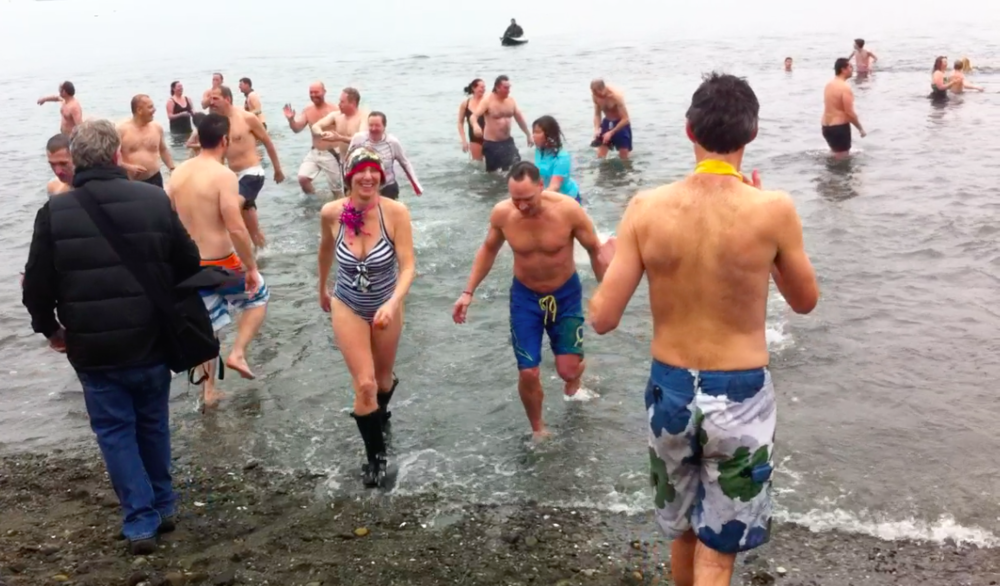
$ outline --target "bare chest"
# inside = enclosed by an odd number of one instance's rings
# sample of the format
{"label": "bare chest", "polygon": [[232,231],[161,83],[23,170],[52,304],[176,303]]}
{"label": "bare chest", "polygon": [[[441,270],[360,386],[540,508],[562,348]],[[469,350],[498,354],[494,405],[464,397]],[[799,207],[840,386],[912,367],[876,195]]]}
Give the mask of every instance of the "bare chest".
{"label": "bare chest", "polygon": [[159,132],[152,126],[148,126],[140,128],[132,127],[124,132],[122,138],[122,151],[126,153],[133,153],[143,151],[158,151],[160,140]]}
{"label": "bare chest", "polygon": [[512,250],[517,254],[524,255],[540,254],[545,255],[554,255],[566,250],[572,250],[573,239],[571,230],[551,223],[532,221],[516,221],[505,227],[504,232],[505,237]]}

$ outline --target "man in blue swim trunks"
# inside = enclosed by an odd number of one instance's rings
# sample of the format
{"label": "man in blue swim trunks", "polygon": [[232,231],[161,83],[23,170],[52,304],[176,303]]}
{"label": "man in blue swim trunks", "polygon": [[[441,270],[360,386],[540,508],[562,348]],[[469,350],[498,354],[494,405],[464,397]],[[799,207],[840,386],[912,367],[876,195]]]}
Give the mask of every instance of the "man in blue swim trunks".
{"label": "man in blue swim trunks", "polygon": [[599,158],[605,158],[612,147],[617,151],[621,160],[627,160],[632,150],[632,131],[629,117],[625,104],[623,94],[620,90],[607,86],[602,79],[596,79],[591,82],[592,99],[594,106],[594,140],[591,146],[597,148]]}
{"label": "man in blue swim trunks", "polygon": [[524,160],[512,166],[507,178],[510,198],[497,204],[492,210],[489,229],[484,243],[477,252],[466,288],[454,306],[453,319],[458,324],[464,323],[475,290],[488,274],[505,240],[514,253],[514,276],[510,293],[510,325],[512,342],[519,371],[518,390],[536,440],[548,434],[542,416],[543,391],[539,373],[543,336],[547,331],[559,375],[565,382],[564,393],[570,397],[579,390],[584,369],[582,287],[573,256],[574,241],[579,241],[590,255],[591,264],[598,281],[602,279],[613,249],[613,241],[602,246],[590,218],[576,201],[557,192],[545,191],[538,168]]}
{"label": "man in blue swim trunks", "polygon": [[645,389],[645,408],[649,422],[648,445],[657,521],[666,537],[673,540],[671,561],[674,585],[720,586],[730,584],[736,554],[769,541],[772,514],[771,487],[776,410],[765,330],[766,307],[771,277],[793,311],[804,314],[814,310],[819,294],[815,273],[804,248],[801,221],[788,193],[761,190],[757,173],[750,185],[739,172],[745,146],[756,137],[759,105],[756,96],[744,79],[713,73],[695,92],[686,119],[697,165],[693,174],[679,181],[636,195],[629,203],[618,230],[617,249],[604,280],[589,303],[588,320],[599,335],[616,328],[644,273],[648,279],[653,326],[651,374]]}

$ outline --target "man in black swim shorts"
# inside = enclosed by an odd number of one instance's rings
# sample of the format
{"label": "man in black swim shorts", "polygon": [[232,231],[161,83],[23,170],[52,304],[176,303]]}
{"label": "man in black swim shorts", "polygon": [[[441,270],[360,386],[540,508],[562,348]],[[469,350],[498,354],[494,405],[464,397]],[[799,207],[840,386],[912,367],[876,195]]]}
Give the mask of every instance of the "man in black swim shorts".
{"label": "man in black swim shorts", "polygon": [[[511,118],[515,120],[526,137],[529,147],[533,144],[531,133],[515,100],[510,96],[511,84],[507,75],[499,75],[495,81],[493,91],[483,98],[469,120],[475,136],[483,138],[483,153],[487,173],[499,170],[506,172],[516,163],[521,160],[515,141],[511,136]],[[485,128],[480,126],[479,119],[485,115]]]}
{"label": "man in black swim shorts", "polygon": [[852,146],[851,127],[852,123],[858,129],[862,138],[866,136],[854,108],[854,98],[853,93],[847,81],[853,74],[853,68],[848,59],[839,57],[834,64],[835,78],[826,85],[824,92],[824,113],[822,119],[822,133],[834,156],[842,156],[848,154]]}

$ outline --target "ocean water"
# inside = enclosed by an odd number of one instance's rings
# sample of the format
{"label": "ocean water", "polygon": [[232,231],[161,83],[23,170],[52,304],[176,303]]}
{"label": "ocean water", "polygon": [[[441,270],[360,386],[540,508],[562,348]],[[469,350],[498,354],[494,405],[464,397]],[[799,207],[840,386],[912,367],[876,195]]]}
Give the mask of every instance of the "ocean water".
{"label": "ocean water", "polygon": [[[501,14],[494,6],[382,1],[378,13],[353,12],[351,25],[341,24],[344,7],[303,0],[240,3],[240,9],[178,0],[167,8],[144,1],[10,1],[0,4],[0,203],[0,441],[4,450],[48,450],[92,441],[78,383],[67,363],[31,331],[17,284],[48,177],[43,144],[58,128],[57,106],[34,104],[66,78],[75,82],[86,116],[125,119],[132,94],[153,95],[161,123],[170,81],[182,80],[195,103],[217,69],[231,82],[248,75],[261,95],[288,182],[268,185],[260,197],[260,218],[271,242],[260,263],[273,295],[268,320],[250,355],[260,379],[223,382],[231,397],[219,413],[204,417],[195,412],[195,392],[179,377],[174,387],[174,437],[185,449],[215,452],[221,458],[258,458],[277,468],[307,467],[329,473],[328,491],[359,493],[355,475],[363,453],[350,410],[350,381],[315,296],[319,201],[301,195],[293,176],[310,143],[282,123],[281,105],[306,106],[308,83],[325,80],[332,99],[347,84],[360,89],[364,106],[387,112],[390,130],[404,143],[427,192],[419,199],[403,188],[414,219],[419,274],[407,303],[407,325],[398,356],[393,445],[400,493],[435,491],[469,501],[524,499],[629,512],[649,508],[643,399],[650,335],[646,289],[641,286],[618,331],[602,338],[587,335],[586,401],[564,402],[550,354],[543,361],[547,420],[556,435],[541,447],[529,442],[507,330],[507,298],[512,258],[503,252],[461,327],[451,324],[450,308],[463,287],[491,207],[506,194],[501,180],[486,175],[462,155],[455,125],[462,88],[473,78],[507,74],[527,119],[552,113],[563,126],[588,211],[603,235],[612,233],[629,198],[637,191],[677,179],[690,171],[694,159],[683,131],[684,113],[702,72],[718,70],[746,76],[762,102],[760,135],[747,151],[746,167],[760,169],[765,185],[792,193],[803,220],[806,244],[820,279],[823,298],[812,316],[795,316],[777,295],[769,303],[768,337],[779,401],[777,497],[781,518],[819,529],[839,528],[888,538],[955,539],[994,545],[1000,532],[1000,504],[996,495],[998,328],[1000,171],[993,163],[1000,147],[993,130],[1000,121],[1000,49],[989,33],[1000,23],[1000,7],[950,14],[939,4],[852,0],[808,17],[791,2],[765,2],[752,10],[728,0],[712,10],[624,1],[611,14],[556,0],[544,6],[513,0]],[[858,35],[880,59],[875,76],[855,84],[858,111],[868,132],[848,162],[831,163],[819,131],[823,86]],[[625,91],[637,148],[631,166],[597,161],[588,147],[591,122],[588,82],[599,75]],[[938,54],[969,58],[982,69],[969,79],[989,89],[936,107],[926,99],[932,62]],[[522,48],[501,48],[497,40],[510,17],[518,18],[531,42]],[[579,265],[588,292],[597,284],[584,257]],[[796,71],[786,74],[780,64],[790,54]],[[187,155],[175,142],[175,158]]]}

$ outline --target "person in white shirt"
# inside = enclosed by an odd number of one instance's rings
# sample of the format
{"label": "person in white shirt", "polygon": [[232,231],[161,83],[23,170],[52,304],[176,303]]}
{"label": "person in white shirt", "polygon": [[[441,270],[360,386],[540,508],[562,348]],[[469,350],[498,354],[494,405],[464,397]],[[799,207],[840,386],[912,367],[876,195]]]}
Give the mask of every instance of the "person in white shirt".
{"label": "person in white shirt", "polygon": [[411,184],[416,195],[421,196],[423,191],[412,165],[407,157],[399,140],[385,131],[387,119],[384,113],[376,111],[369,114],[367,131],[360,131],[352,137],[347,152],[359,147],[365,147],[376,151],[382,159],[385,176],[385,183],[379,192],[381,196],[396,200],[399,196],[399,187],[395,174],[395,163],[399,163]]}

